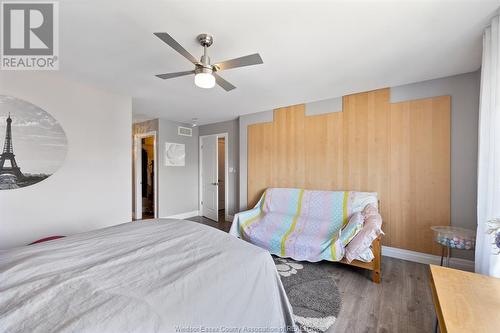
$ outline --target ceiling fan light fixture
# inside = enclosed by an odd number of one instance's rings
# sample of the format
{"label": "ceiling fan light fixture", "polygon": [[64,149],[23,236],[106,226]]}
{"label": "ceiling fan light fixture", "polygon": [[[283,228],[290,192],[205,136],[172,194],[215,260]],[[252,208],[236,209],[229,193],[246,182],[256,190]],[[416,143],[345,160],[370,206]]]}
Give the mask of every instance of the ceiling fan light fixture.
{"label": "ceiling fan light fixture", "polygon": [[208,89],[213,88],[215,85],[215,77],[210,73],[204,73],[203,72],[195,74],[195,85],[201,88]]}
{"label": "ceiling fan light fixture", "polygon": [[195,66],[194,70],[161,74],[155,75],[161,79],[170,79],[187,75],[195,74],[195,85],[202,88],[207,89],[214,87],[216,83],[227,92],[237,88],[220,76],[218,72],[229,69],[248,66],[257,65],[263,63],[262,59],[258,53],[253,54],[224,61],[219,63],[212,64],[208,55],[208,49],[213,43],[213,36],[205,33],[198,36],[197,40],[203,48],[203,54],[199,60],[197,59],[185,49],[171,36],[165,32],[156,32],[155,35],[189,61]]}

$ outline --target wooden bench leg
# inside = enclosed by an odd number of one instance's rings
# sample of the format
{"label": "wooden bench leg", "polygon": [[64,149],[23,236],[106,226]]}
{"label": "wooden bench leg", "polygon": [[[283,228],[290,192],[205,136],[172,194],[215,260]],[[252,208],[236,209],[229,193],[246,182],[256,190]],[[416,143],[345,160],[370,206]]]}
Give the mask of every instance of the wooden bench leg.
{"label": "wooden bench leg", "polygon": [[373,282],[378,284],[379,282],[380,284],[380,273],[381,272],[373,270],[375,271],[372,272],[372,280]]}
{"label": "wooden bench leg", "polygon": [[375,283],[380,283],[381,279],[381,244],[380,237],[378,237],[378,238],[374,240],[372,244],[372,248],[374,256],[372,277],[372,281]]}

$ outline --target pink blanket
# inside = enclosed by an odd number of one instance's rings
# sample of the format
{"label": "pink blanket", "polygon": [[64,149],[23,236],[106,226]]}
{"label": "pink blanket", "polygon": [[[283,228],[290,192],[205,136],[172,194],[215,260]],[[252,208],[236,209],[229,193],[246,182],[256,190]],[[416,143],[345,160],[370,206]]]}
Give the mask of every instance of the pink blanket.
{"label": "pink blanket", "polygon": [[330,191],[313,191],[300,189],[268,188],[254,209],[236,214],[230,233],[267,250],[271,253],[281,257],[288,257],[297,260],[305,260],[314,262],[323,260],[338,261],[342,259],[345,251],[341,239],[341,230],[347,223],[349,218],[353,213],[361,211],[367,203],[377,204],[376,194],[364,192]]}

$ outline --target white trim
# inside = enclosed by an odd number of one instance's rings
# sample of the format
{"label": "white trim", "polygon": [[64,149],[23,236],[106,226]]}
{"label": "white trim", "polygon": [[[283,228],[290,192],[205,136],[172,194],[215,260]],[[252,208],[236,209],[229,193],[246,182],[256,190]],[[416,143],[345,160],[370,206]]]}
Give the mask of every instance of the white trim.
{"label": "white trim", "polygon": [[167,216],[161,218],[178,219],[185,219],[197,216],[199,216],[199,212],[197,209],[196,211],[186,212],[184,213]]}
{"label": "white trim", "polygon": [[[382,246],[382,255],[384,256],[406,260],[424,264],[430,264],[439,265],[441,258],[440,256],[417,252],[408,250],[385,246]],[[468,271],[474,271],[474,261],[465,259],[451,257],[450,260],[450,267]]]}
{"label": "white trim", "polygon": [[218,138],[224,137],[224,151],[225,149],[224,156],[224,161],[225,167],[224,165],[225,171],[224,170],[225,175],[224,184],[225,185],[224,194],[225,198],[224,202],[225,216],[225,220],[227,221],[229,216],[228,211],[229,188],[229,166],[228,168],[229,162],[228,156],[229,138],[228,133],[221,133],[223,134],[218,134]]}
{"label": "white trim", "polygon": [[203,197],[202,194],[202,145],[202,136],[199,136],[199,152],[198,159],[199,163],[198,164],[199,168],[198,179],[199,195],[198,196],[199,200],[198,205],[198,210],[201,217],[203,211],[202,202]]}
{"label": "white trim", "polygon": [[[134,195],[135,207],[134,216],[136,220],[142,219],[142,201],[140,205],[141,209],[141,214],[138,214],[138,206],[137,204],[138,200],[142,200],[142,188],[141,188],[140,192],[138,191],[140,183],[140,179],[142,176],[139,171],[143,167],[138,168],[139,162],[138,155],[139,157],[140,139],[148,137],[153,136],[154,142],[154,147],[153,147],[155,156],[154,157],[154,187],[153,185],[154,193],[154,217],[157,218],[159,210],[158,199],[158,159],[159,155],[157,141],[157,131],[149,131],[149,132],[134,134],[134,152],[135,184],[135,197]],[[139,192],[141,195],[139,198]],[[138,215],[141,215],[139,219]]]}
{"label": "white trim", "polygon": [[[224,137],[225,160],[224,162],[225,164],[225,179],[224,183],[225,187],[225,202],[224,200],[225,218],[227,222],[231,216],[228,213],[229,186],[229,161],[228,156],[229,140],[229,136],[227,132],[223,132],[225,133],[221,133],[199,136],[199,212],[201,216],[203,214],[202,199],[203,201],[202,184],[202,138],[206,137],[215,136],[218,138]],[[218,161],[218,156],[216,156],[216,157]]]}

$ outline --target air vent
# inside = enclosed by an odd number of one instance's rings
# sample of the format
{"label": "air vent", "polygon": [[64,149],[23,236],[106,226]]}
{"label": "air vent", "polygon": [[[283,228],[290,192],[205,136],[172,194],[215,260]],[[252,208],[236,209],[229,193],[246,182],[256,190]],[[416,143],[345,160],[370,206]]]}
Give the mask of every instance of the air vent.
{"label": "air vent", "polygon": [[192,135],[192,130],[191,128],[183,127],[179,126],[178,129],[178,135],[187,136],[191,137]]}

